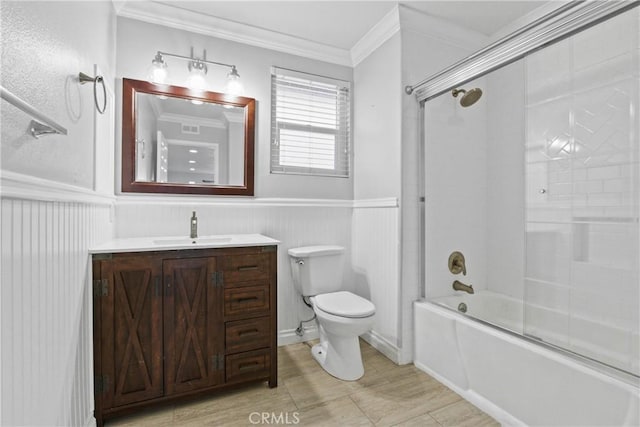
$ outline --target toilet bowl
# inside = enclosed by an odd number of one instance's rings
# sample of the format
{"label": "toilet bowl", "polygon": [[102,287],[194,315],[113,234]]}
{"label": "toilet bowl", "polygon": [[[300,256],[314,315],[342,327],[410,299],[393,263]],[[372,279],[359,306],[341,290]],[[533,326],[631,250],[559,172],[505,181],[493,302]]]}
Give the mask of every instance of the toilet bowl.
{"label": "toilet bowl", "polygon": [[356,380],[363,376],[364,372],[358,336],[372,329],[375,317],[375,305],[366,299],[347,291],[342,290],[344,248],[337,246],[311,246],[289,249],[290,262],[294,284],[303,297],[308,297],[315,314],[319,333],[320,343],[312,347],[312,355],[325,371],[339,379],[351,381]]}
{"label": "toilet bowl", "polygon": [[[330,374],[340,379],[351,381],[361,378],[364,374],[364,370],[358,337],[372,328],[375,315],[375,306],[367,300],[349,292],[341,291],[336,293],[322,294],[311,298],[312,305],[315,313],[319,331],[320,343],[312,347],[312,354],[316,361]],[[355,300],[356,304],[346,311],[342,308]]]}

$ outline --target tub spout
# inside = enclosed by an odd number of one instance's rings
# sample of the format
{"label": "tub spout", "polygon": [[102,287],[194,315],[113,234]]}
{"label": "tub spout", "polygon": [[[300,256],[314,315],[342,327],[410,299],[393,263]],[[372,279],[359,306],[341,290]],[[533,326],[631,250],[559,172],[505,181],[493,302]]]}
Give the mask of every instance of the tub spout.
{"label": "tub spout", "polygon": [[467,285],[457,280],[455,280],[452,285],[454,290],[463,291],[464,291],[470,294],[474,294],[474,290],[472,286],[473,285]]}

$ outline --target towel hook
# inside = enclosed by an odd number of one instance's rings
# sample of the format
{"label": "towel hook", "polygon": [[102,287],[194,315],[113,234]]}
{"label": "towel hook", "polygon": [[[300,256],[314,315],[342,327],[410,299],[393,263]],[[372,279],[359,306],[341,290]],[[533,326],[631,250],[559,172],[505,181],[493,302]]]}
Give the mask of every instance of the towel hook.
{"label": "towel hook", "polygon": [[[97,110],[100,114],[104,114],[106,110],[107,102],[107,95],[106,88],[103,76],[90,77],[90,76],[84,73],[80,72],[79,75],[79,80],[80,84],[84,84],[89,82],[93,82],[94,86],[93,93],[94,91],[94,102]],[[98,83],[102,83],[103,95],[103,105],[101,109],[98,102],[97,87]]]}

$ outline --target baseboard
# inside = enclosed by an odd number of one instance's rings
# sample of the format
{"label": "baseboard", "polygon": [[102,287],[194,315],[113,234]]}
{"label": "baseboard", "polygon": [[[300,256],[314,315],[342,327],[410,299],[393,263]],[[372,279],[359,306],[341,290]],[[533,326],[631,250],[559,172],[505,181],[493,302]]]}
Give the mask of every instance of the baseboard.
{"label": "baseboard", "polygon": [[402,360],[401,356],[401,352],[399,348],[374,331],[373,330],[361,335],[364,340],[377,350],[383,354],[392,361],[397,364],[401,364]]}
{"label": "baseboard", "polygon": [[284,330],[278,331],[278,346],[282,346],[297,343],[318,339],[318,331],[316,325],[311,325],[313,326],[304,327],[304,331],[303,336],[298,336],[295,331],[295,329]]}
{"label": "baseboard", "polygon": [[517,427],[523,427],[527,425],[492,402],[484,397],[469,389],[463,389],[454,384],[425,365],[419,362],[414,361],[414,365],[419,369],[431,376],[438,381],[484,412],[499,422],[502,426]]}
{"label": "baseboard", "polygon": [[85,426],[83,427],[96,427],[97,425],[96,420],[92,412],[86,419],[83,425]]}

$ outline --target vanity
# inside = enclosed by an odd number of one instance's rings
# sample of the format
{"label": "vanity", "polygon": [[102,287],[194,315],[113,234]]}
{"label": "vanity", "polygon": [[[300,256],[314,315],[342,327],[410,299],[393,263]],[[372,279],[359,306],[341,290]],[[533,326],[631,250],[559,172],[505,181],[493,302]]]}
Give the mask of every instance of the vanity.
{"label": "vanity", "polygon": [[245,235],[213,236],[194,238],[139,238],[114,240],[91,249],[93,271],[95,414],[98,426],[102,426],[105,419],[134,412],[140,409],[227,390],[248,383],[267,381],[270,388],[277,387],[277,241],[257,234]]}

